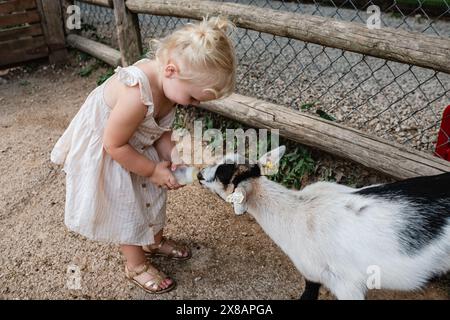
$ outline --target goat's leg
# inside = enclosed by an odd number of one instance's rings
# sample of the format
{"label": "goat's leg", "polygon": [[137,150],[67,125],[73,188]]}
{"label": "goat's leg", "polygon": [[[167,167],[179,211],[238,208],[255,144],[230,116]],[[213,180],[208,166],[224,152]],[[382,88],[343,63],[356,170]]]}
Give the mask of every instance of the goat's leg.
{"label": "goat's leg", "polygon": [[316,283],[305,279],[306,284],[305,285],[305,289],[300,298],[300,300],[318,300],[319,290],[321,286],[321,284],[320,283]]}

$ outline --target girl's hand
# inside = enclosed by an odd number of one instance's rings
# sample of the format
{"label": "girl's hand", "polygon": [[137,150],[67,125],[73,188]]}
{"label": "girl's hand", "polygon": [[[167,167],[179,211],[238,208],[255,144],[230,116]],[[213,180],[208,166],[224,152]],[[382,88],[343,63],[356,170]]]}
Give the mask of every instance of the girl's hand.
{"label": "girl's hand", "polygon": [[185,167],[187,166],[183,163],[176,164],[172,162],[171,166],[170,170],[171,168],[171,171],[175,171],[177,168],[181,167]]}
{"label": "girl's hand", "polygon": [[166,187],[169,189],[174,190],[172,189],[177,189],[182,186],[176,181],[176,179],[170,169],[171,163],[168,161],[162,161],[157,164],[152,174],[149,178],[151,182],[159,186],[160,187]]}

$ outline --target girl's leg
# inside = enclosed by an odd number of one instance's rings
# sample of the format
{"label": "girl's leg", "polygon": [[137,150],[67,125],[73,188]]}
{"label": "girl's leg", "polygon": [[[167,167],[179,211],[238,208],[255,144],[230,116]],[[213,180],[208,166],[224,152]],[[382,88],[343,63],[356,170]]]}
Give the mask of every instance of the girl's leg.
{"label": "girl's leg", "polygon": [[[133,271],[137,269],[147,262],[144,252],[141,246],[131,245],[120,245],[120,249],[126,260],[126,265],[129,271]],[[133,278],[138,282],[143,284],[153,279],[152,274],[145,272]],[[167,278],[163,280],[159,286],[161,289],[165,289],[170,286],[173,282],[172,278],[167,277]]]}
{"label": "girl's leg", "polygon": [[163,227],[158,233],[154,235],[154,244],[158,244],[162,241],[163,237],[163,229],[164,231]]}
{"label": "girl's leg", "polygon": [[158,233],[154,235],[154,244],[146,246],[144,246],[146,250],[156,250],[157,248],[158,252],[160,252],[166,255],[171,255],[173,250],[177,250],[177,252],[176,257],[181,258],[185,258],[189,256],[190,256],[190,252],[189,248],[182,246],[177,245],[174,241],[171,240],[167,241],[167,240],[160,246],[161,242],[163,239],[163,229],[161,229]]}

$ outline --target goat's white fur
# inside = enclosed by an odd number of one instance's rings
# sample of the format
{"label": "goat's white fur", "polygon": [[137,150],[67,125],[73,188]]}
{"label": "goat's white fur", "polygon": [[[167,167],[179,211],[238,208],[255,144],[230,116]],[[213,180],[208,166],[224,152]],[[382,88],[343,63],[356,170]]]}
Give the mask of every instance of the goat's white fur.
{"label": "goat's white fur", "polygon": [[[409,209],[408,204],[401,201],[387,201],[355,194],[356,189],[328,182],[320,182],[310,185],[299,191],[290,190],[262,176],[261,177],[244,181],[239,184],[239,192],[244,192],[244,203],[234,204],[236,213],[241,215],[243,208],[253,216],[262,228],[289,257],[298,270],[310,281],[323,284],[339,299],[364,299],[367,289],[367,281],[370,275],[370,266],[377,266],[381,272],[380,277],[381,288],[404,290],[412,290],[421,287],[432,275],[450,271],[450,228],[447,224],[443,237],[411,256],[399,253],[403,250],[399,246],[396,227],[402,222],[402,213]],[[225,199],[228,195],[215,181],[206,186],[213,190]],[[203,172],[207,175],[214,173],[215,167],[211,167]],[[270,159],[277,162],[284,151],[278,153],[278,159]]]}

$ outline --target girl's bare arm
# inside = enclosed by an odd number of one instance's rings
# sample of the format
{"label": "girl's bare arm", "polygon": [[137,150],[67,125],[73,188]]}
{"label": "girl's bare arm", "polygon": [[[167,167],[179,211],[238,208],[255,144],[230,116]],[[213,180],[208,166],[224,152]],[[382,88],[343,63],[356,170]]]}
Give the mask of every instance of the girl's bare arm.
{"label": "girl's bare arm", "polygon": [[144,118],[147,112],[147,107],[142,102],[140,98],[140,91],[138,86],[132,87],[122,86],[120,90],[116,104],[111,112],[104,131],[103,140],[103,146],[106,151],[113,159],[119,163],[126,169],[140,176],[151,176],[157,164],[135,150],[128,142]]}
{"label": "girl's bare arm", "polygon": [[175,146],[175,142],[171,140],[172,132],[173,131],[165,131],[161,136],[155,143],[154,146],[159,155],[162,160],[170,161],[172,162],[173,160],[171,156],[172,152],[173,149],[174,151]]}

